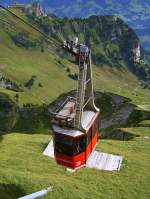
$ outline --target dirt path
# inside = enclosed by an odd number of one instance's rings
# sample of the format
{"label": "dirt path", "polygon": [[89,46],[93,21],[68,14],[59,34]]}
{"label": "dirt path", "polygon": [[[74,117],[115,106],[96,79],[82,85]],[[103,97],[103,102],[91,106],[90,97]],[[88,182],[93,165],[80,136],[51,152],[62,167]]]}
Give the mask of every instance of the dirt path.
{"label": "dirt path", "polygon": [[143,110],[148,111],[150,111],[150,105],[139,105],[137,106]]}

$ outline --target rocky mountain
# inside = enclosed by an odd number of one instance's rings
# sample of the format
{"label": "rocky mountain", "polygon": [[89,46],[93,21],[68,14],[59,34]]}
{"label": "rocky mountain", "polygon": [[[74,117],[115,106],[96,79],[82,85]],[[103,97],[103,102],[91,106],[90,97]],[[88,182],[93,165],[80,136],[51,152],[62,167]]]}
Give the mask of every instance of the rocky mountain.
{"label": "rocky mountain", "polygon": [[[150,27],[150,0],[144,0],[146,1],[138,0],[105,0],[101,1],[95,0],[63,0],[65,1],[58,0],[52,1],[46,0],[42,0],[40,1],[42,5],[47,11],[48,12],[52,13],[58,16],[69,17],[87,17],[93,15],[97,15],[110,14],[119,16],[123,18],[136,32],[138,36],[139,36],[143,46],[146,50],[150,51]],[[13,2],[9,0],[4,1],[0,0],[0,3],[4,5],[9,5]],[[24,3],[28,3],[32,1],[28,0],[19,0],[15,2]]]}
{"label": "rocky mountain", "polygon": [[149,63],[146,57],[143,49],[141,45],[140,41],[135,33],[123,20],[118,17],[110,15],[92,16],[88,18],[84,19],[72,19],[53,17],[49,18],[48,16],[46,17],[36,18],[29,14],[28,18],[31,23],[34,23],[44,30],[44,32],[51,37],[55,38],[58,41],[62,41],[65,39],[71,39],[73,35],[78,35],[80,43],[85,43],[92,48],[92,55],[94,64],[98,66],[107,65],[113,67],[126,67],[133,73],[139,77],[145,79],[149,79],[150,69]]}

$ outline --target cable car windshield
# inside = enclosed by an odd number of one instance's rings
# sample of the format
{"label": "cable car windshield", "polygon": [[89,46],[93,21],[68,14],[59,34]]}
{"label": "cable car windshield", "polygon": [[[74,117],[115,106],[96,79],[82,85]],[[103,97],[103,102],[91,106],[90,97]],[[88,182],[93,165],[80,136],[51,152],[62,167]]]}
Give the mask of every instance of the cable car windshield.
{"label": "cable car windshield", "polygon": [[84,152],[85,148],[85,139],[84,137],[80,137],[76,139],[74,139],[70,137],[62,135],[56,134],[55,135],[55,140],[54,138],[55,146],[55,152],[64,154],[65,155],[71,156],[79,154],[83,152]]}
{"label": "cable car windshield", "polygon": [[57,134],[56,133],[54,139],[55,147],[55,151],[58,153],[60,153],[71,156],[73,155],[73,138],[63,135]]}

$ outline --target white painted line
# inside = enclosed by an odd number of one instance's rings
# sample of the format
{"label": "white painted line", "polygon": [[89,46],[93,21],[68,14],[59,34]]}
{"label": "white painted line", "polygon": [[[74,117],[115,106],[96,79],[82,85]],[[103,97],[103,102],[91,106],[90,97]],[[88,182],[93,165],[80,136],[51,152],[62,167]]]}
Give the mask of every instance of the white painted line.
{"label": "white painted line", "polygon": [[52,158],[54,158],[54,153],[53,140],[51,140],[46,148],[43,153],[43,155],[48,156]]}
{"label": "white painted line", "polygon": [[96,151],[95,150],[89,158],[86,165],[89,168],[94,168],[100,170],[113,171],[120,170],[123,158],[122,156],[118,156],[114,155],[101,152]]}

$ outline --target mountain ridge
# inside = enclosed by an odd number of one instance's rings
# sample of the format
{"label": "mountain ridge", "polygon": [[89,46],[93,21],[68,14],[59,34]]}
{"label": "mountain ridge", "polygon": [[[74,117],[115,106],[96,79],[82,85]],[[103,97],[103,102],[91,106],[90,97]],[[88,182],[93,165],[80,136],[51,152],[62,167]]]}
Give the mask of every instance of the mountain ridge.
{"label": "mountain ridge", "polygon": [[[130,0],[132,1],[126,0],[106,0],[102,1],[94,0],[87,1],[83,0],[67,0],[63,1],[59,0],[54,1],[42,0],[40,2],[43,7],[49,12],[55,14],[56,16],[69,17],[87,17],[92,15],[107,14],[116,15],[122,18],[135,30],[137,34],[140,38],[142,45],[146,50],[150,51],[150,29],[148,25],[150,20],[150,14],[149,16],[150,8],[150,1],[148,0],[144,1],[140,0]],[[10,5],[13,1],[7,0],[4,2],[1,0],[0,3],[4,5]],[[16,2],[23,3],[28,3],[32,1],[28,0],[19,0]]]}
{"label": "mountain ridge", "polygon": [[94,64],[99,65],[107,64],[114,67],[115,65],[119,67],[123,64],[124,66],[126,65],[132,72],[140,77],[145,79],[149,79],[149,73],[150,67],[144,51],[137,36],[133,30],[125,23],[118,17],[111,15],[107,15],[91,16],[85,19],[72,19],[53,17],[50,18],[47,16],[39,18],[36,18],[29,14],[28,17],[31,22],[34,23],[43,29],[49,36],[59,40],[72,39],[72,35],[77,35],[79,39],[79,42],[83,43],[85,42],[92,50],[92,55]]}
{"label": "mountain ridge", "polygon": [[[62,43],[66,36],[71,39],[77,27],[78,30],[80,42],[84,42],[85,39],[89,40],[93,53],[92,57],[95,64],[99,64],[99,66],[93,66],[95,74],[99,74],[102,81],[108,81],[109,77],[113,73],[114,85],[118,85],[118,80],[124,84],[125,78],[119,79],[122,77],[121,73],[126,74],[125,79],[129,79],[136,85],[137,77],[129,72],[125,65],[123,58],[120,52],[121,37],[115,39],[116,41],[110,39],[115,37],[114,33],[117,34],[121,31],[116,32],[115,18],[104,16],[104,23],[101,17],[93,17],[85,20],[87,27],[87,35],[84,35],[82,30],[84,27],[84,19],[80,20],[67,20],[59,18],[55,18],[46,16],[42,18],[34,17],[31,15],[25,15],[25,13],[19,10],[11,9],[17,16],[21,16],[25,21],[30,23],[37,27],[47,35],[50,40],[48,45],[47,42],[40,33],[27,23],[20,21],[17,17],[13,16],[5,10],[1,10],[0,15],[1,18],[6,19],[0,21],[1,29],[0,34],[2,42],[0,43],[2,51],[0,53],[1,60],[6,60],[0,63],[1,69],[1,79],[0,83],[2,88],[1,89],[3,92],[8,93],[16,100],[19,94],[19,103],[41,103],[41,101],[46,102],[50,101],[56,97],[60,91],[65,92],[73,85],[74,85],[76,80],[74,79],[77,74],[77,72],[72,59],[69,55],[64,54],[62,50]],[[48,86],[61,79],[65,80],[67,86],[63,87],[62,82],[58,82],[59,87],[51,92],[48,92]],[[121,25],[121,30],[126,34],[126,28],[129,29],[123,22],[119,20],[124,25]],[[94,79],[96,88],[99,88],[99,79],[98,76]],[[39,93],[39,99],[32,95],[35,93]],[[92,32],[90,27],[94,20],[94,26]],[[106,29],[105,34],[103,32],[100,28],[103,24],[103,30]],[[135,35],[131,34],[136,39],[138,44],[139,40],[137,40]],[[45,91],[41,97],[41,90]],[[42,72],[41,65],[45,66]],[[9,59],[7,55],[14,57]],[[112,86],[108,83],[108,89]],[[104,88],[103,82],[100,87]],[[53,77],[54,73],[57,78]],[[48,67],[49,63],[52,67]],[[50,73],[50,77],[46,76]],[[98,23],[97,24],[98,20],[102,22]],[[61,34],[55,34],[59,32]],[[98,31],[99,35],[96,35]],[[25,59],[27,55],[28,59]],[[124,67],[121,67],[122,63]],[[94,32],[94,28],[96,28]],[[17,93],[18,89],[19,93]]]}
{"label": "mountain ridge", "polygon": [[[44,18],[32,18],[19,10],[11,9],[13,13],[22,18],[27,22],[31,22],[33,26],[29,25],[5,10],[0,9],[0,114],[0,156],[1,160],[0,167],[0,197],[4,199],[16,199],[40,190],[51,185],[54,189],[43,198],[51,199],[58,198],[65,199],[69,197],[69,199],[81,198],[84,199],[90,198],[94,199],[101,198],[134,199],[140,197],[140,198],[149,199],[149,182],[150,176],[149,167],[150,163],[149,154],[150,149],[149,140],[150,108],[149,110],[149,89],[141,87],[141,81],[125,67],[112,66],[105,63],[98,65],[92,64],[93,78],[96,104],[101,110],[101,120],[108,130],[100,129],[99,136],[99,142],[96,150],[106,152],[123,156],[125,160],[120,173],[116,172],[104,172],[93,169],[82,168],[76,173],[70,175],[64,168],[56,164],[54,160],[42,155],[52,136],[52,130],[47,105],[62,97],[70,94],[71,89],[76,89],[77,81],[73,78],[78,72],[77,66],[71,56],[63,51],[63,40],[68,34],[68,39],[71,38],[75,27],[80,30],[83,26],[83,21],[71,21],[50,17],[50,19]],[[116,29],[109,28],[116,24],[106,17],[105,19],[107,23],[93,23],[91,22],[97,22],[97,18],[93,18],[86,22],[88,30],[88,34],[96,34],[90,31],[89,26],[91,23],[95,26],[95,32],[101,32],[101,37],[91,35],[91,39],[96,38],[92,48],[96,54],[100,51],[100,54],[104,53],[104,57],[108,54],[114,54],[103,61],[112,62],[115,56],[120,64],[119,56],[114,55],[118,52],[119,44],[110,45],[112,36],[111,31]],[[133,104],[135,109],[129,119],[130,123],[125,124],[127,113],[129,108],[127,103]],[[49,42],[46,42],[40,32],[32,27],[35,26],[46,33],[49,38]],[[101,24],[106,30],[107,35],[103,35],[99,25]],[[103,51],[107,44],[102,41],[104,36],[108,45],[107,50]],[[60,35],[56,35],[60,29],[64,31]],[[81,42],[83,38],[83,31],[79,38]],[[96,45],[98,39],[98,49],[94,49]],[[127,27],[122,25],[121,30]],[[125,29],[122,33],[127,33]],[[116,42],[124,41],[120,39]],[[115,190],[118,185],[119,189]]]}

